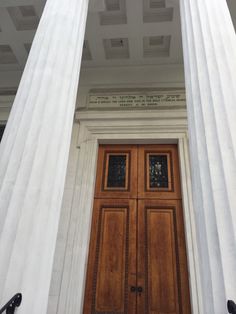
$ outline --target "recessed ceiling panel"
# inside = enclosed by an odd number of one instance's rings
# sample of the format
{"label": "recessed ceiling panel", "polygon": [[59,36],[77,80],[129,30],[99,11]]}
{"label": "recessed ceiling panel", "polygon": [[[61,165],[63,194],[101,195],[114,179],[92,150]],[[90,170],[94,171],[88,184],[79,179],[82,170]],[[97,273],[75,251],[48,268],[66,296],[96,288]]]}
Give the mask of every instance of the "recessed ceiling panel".
{"label": "recessed ceiling panel", "polygon": [[129,57],[129,51],[128,38],[114,38],[112,39],[104,39],[103,42],[105,53],[106,59],[128,59]]}
{"label": "recessed ceiling panel", "polygon": [[173,19],[173,15],[174,9],[171,7],[166,7],[166,5],[165,0],[143,0],[143,22],[146,23],[152,23],[161,22],[172,21]]}
{"label": "recessed ceiling panel", "polygon": [[25,6],[20,6],[18,7],[20,12],[21,12],[22,17],[25,18],[27,17],[28,18],[36,17],[36,13],[34,7],[29,5]]}
{"label": "recessed ceiling panel", "polygon": [[33,6],[32,5],[28,5],[26,6],[8,7],[7,10],[15,26],[16,30],[20,31],[25,30],[36,30],[37,27],[39,22],[39,19],[37,15]]}
{"label": "recessed ceiling panel", "polygon": [[17,60],[10,46],[8,45],[0,45],[0,64],[16,64],[17,62]]}
{"label": "recessed ceiling panel", "polygon": [[169,57],[170,53],[170,48],[171,36],[152,36],[150,37],[144,37],[143,41],[143,45],[144,57],[147,58],[167,57]]}
{"label": "recessed ceiling panel", "polygon": [[100,24],[103,25],[114,25],[127,24],[127,18],[126,11],[125,0],[106,0],[105,2],[106,10],[102,12],[100,12]]}
{"label": "recessed ceiling panel", "polygon": [[108,11],[120,11],[121,7],[120,6],[120,0],[105,0],[105,4],[107,12]]}
{"label": "recessed ceiling panel", "polygon": [[149,3],[149,5],[150,9],[161,8],[165,8],[165,0],[150,0]]}

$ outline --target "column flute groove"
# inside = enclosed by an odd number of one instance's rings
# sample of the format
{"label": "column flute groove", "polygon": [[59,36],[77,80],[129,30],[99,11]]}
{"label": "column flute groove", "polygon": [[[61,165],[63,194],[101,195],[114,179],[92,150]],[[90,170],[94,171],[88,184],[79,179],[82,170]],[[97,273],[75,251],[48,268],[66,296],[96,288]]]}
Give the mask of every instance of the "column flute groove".
{"label": "column flute groove", "polygon": [[[34,130],[35,123],[36,121],[39,117],[39,112],[35,111],[34,110],[33,115],[29,121],[30,121],[30,125]],[[35,105],[33,106],[37,108],[35,109],[41,110],[42,117],[43,116],[44,116],[47,109],[47,108],[48,107],[44,106],[39,107],[37,101],[35,101],[34,103]],[[30,174],[32,169],[28,166],[32,163],[29,160],[24,159],[24,162],[26,166],[27,164],[28,171]],[[42,86],[41,82],[43,82],[44,78],[44,76],[43,76],[40,82],[38,92],[34,97],[37,97],[40,92],[41,84]],[[34,151],[31,150],[31,153],[32,157],[37,156]],[[25,147],[23,145],[22,150],[22,155],[23,157]],[[19,176],[20,172],[17,172],[17,176],[15,181],[17,184],[17,177]],[[10,167],[10,172],[12,169],[9,162],[8,165],[9,166],[5,168],[9,169],[7,168]],[[29,131],[28,137],[32,137],[32,135]],[[58,41],[60,38],[59,31],[58,33],[58,39],[57,37]],[[44,99],[40,101],[42,102],[42,103],[46,101],[46,99]],[[35,145],[34,147],[35,151],[37,149],[37,145]],[[52,29],[54,28],[54,30],[55,30],[54,26],[52,24]],[[40,131],[37,136],[40,137]],[[57,40],[56,44],[58,45],[59,43]],[[33,101],[33,99],[29,99],[29,101]],[[27,144],[27,137],[25,141]],[[32,162],[33,164],[34,160],[34,159],[33,158]],[[43,65],[43,67],[46,67],[46,65]],[[25,176],[26,179],[29,176]],[[49,113],[46,113],[46,117],[47,115]],[[51,37],[50,35],[50,39],[52,39]],[[32,128],[28,128],[29,130]],[[21,157],[20,162],[22,159]],[[17,141],[14,142],[17,143]]]}
{"label": "column flute groove", "polygon": [[[39,63],[39,62],[41,55],[40,52],[38,58],[34,58],[34,59],[29,58],[25,67],[25,73],[27,70],[27,75],[23,74],[21,82],[20,82],[17,94],[15,98],[15,103],[19,101],[21,101],[21,106],[14,106],[14,103],[13,105],[9,119],[8,118],[9,123],[13,124],[12,128],[10,133],[5,130],[5,132],[4,136],[2,140],[2,148],[4,145],[4,149],[2,153],[1,151],[1,156],[2,160],[3,158],[8,152],[5,146],[5,141],[7,141],[8,135],[15,136],[13,133],[14,128],[13,130],[15,120],[17,117],[18,112],[22,112],[22,106],[24,110],[27,100],[30,94],[27,88],[24,88],[26,82],[31,82],[35,72],[31,71],[31,68],[35,68]],[[52,7],[52,3],[47,2],[45,6],[48,6],[48,10],[44,12],[45,16],[45,19],[47,15],[48,16],[51,9],[50,4]],[[42,53],[43,49],[39,49],[44,46],[45,45],[38,44],[39,40],[35,42],[34,43],[35,49],[37,49],[37,46],[41,46],[38,48]],[[43,34],[42,30],[40,31],[41,35],[37,34],[38,36],[42,36],[44,41],[45,36],[44,34],[48,32],[47,28]],[[16,142],[12,141],[13,145]],[[26,99],[24,97],[28,96]],[[9,146],[9,141],[7,143]],[[52,23],[52,21],[49,22]],[[44,49],[45,51],[45,46]]]}
{"label": "column flute groove", "polygon": [[88,0],[47,0],[46,4],[31,50],[1,145],[0,156],[0,257],[0,299],[7,301],[17,290],[23,294],[23,301],[21,306],[18,310],[19,314],[23,313],[42,314],[46,313],[48,297],[57,232],[70,144],[70,140],[79,76],[88,4]]}
{"label": "column flute groove", "polygon": [[[192,173],[194,205],[197,224],[199,250],[201,262],[202,293],[204,304],[204,313],[210,313],[221,314],[226,312],[226,299],[236,299],[236,214],[235,210],[236,204],[236,110],[235,106],[236,100],[236,38],[226,1],[216,0],[209,1],[197,0],[181,0],[181,13],[184,53],[189,130],[190,136],[190,149]],[[223,30],[227,34],[223,37]],[[230,38],[229,42],[224,38]]]}

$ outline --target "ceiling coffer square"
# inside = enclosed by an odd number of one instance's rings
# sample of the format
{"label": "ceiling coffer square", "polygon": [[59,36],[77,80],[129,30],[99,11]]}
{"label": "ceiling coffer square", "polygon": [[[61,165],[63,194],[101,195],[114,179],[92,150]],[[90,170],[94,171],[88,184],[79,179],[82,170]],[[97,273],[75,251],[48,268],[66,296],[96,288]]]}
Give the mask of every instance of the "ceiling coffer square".
{"label": "ceiling coffer square", "polygon": [[170,55],[170,48],[171,36],[153,36],[149,37],[144,37],[143,42],[143,53],[145,58],[152,58],[169,57]]}
{"label": "ceiling coffer square", "polygon": [[100,18],[100,25],[116,25],[127,24],[126,5],[126,4],[125,0],[105,0],[105,3],[106,9],[104,12],[100,12],[99,14]]}
{"label": "ceiling coffer square", "polygon": [[149,45],[152,46],[158,46],[163,45],[164,41],[164,36],[153,36],[149,37]]}
{"label": "ceiling coffer square", "polygon": [[19,9],[22,15],[22,17],[33,17],[37,16],[35,10],[33,6],[28,5],[26,6],[19,6]]}
{"label": "ceiling coffer square", "polygon": [[158,8],[165,8],[165,0],[150,0],[149,5],[151,9]]}
{"label": "ceiling coffer square", "polygon": [[107,12],[108,11],[119,11],[120,9],[120,0],[105,0],[105,4]]}
{"label": "ceiling coffer square", "polygon": [[16,56],[15,55],[12,50],[12,48],[8,45],[0,45],[0,64],[16,64],[17,62]]}
{"label": "ceiling coffer square", "polygon": [[103,42],[106,59],[128,59],[129,57],[129,51],[128,38],[115,38],[111,39],[104,39]]}
{"label": "ceiling coffer square", "polygon": [[122,48],[124,46],[124,42],[123,39],[117,38],[115,39],[111,39],[111,47],[114,48]]}
{"label": "ceiling coffer square", "polygon": [[39,22],[39,17],[38,17],[34,7],[29,5],[25,6],[11,7],[6,8],[15,26],[16,30],[20,31],[27,30],[36,30]]}
{"label": "ceiling coffer square", "polygon": [[166,3],[165,0],[143,0],[143,22],[145,23],[149,23],[164,22],[171,21],[173,20],[174,8],[172,7],[166,7]]}

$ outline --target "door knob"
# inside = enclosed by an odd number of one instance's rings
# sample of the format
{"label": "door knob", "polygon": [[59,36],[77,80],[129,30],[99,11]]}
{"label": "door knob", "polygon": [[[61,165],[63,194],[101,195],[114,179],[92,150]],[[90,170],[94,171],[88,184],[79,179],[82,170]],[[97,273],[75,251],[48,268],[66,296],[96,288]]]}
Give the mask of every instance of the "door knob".
{"label": "door knob", "polygon": [[136,287],[135,286],[131,286],[130,291],[132,292],[136,292]]}
{"label": "door knob", "polygon": [[138,292],[141,293],[143,292],[143,289],[140,285],[137,289]]}
{"label": "door knob", "polygon": [[140,285],[139,287],[131,286],[130,289],[131,292],[138,292],[140,295],[143,291],[143,289]]}

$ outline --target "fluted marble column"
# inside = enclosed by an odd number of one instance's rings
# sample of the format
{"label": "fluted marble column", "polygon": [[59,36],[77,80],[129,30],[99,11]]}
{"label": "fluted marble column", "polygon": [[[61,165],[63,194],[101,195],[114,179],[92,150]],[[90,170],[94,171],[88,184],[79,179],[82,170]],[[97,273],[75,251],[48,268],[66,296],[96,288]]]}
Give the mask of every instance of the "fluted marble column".
{"label": "fluted marble column", "polygon": [[22,292],[23,300],[21,307],[17,310],[17,314],[46,314],[55,245],[67,163],[79,75],[88,5],[88,0],[47,0],[44,10],[15,100],[0,148],[0,304],[4,303],[17,292]]}
{"label": "fluted marble column", "polygon": [[210,313],[219,314],[226,313],[226,299],[236,299],[236,37],[227,5],[226,0],[180,0],[183,38],[185,72],[186,80],[189,134],[194,202],[197,224],[202,290],[204,314]]}

